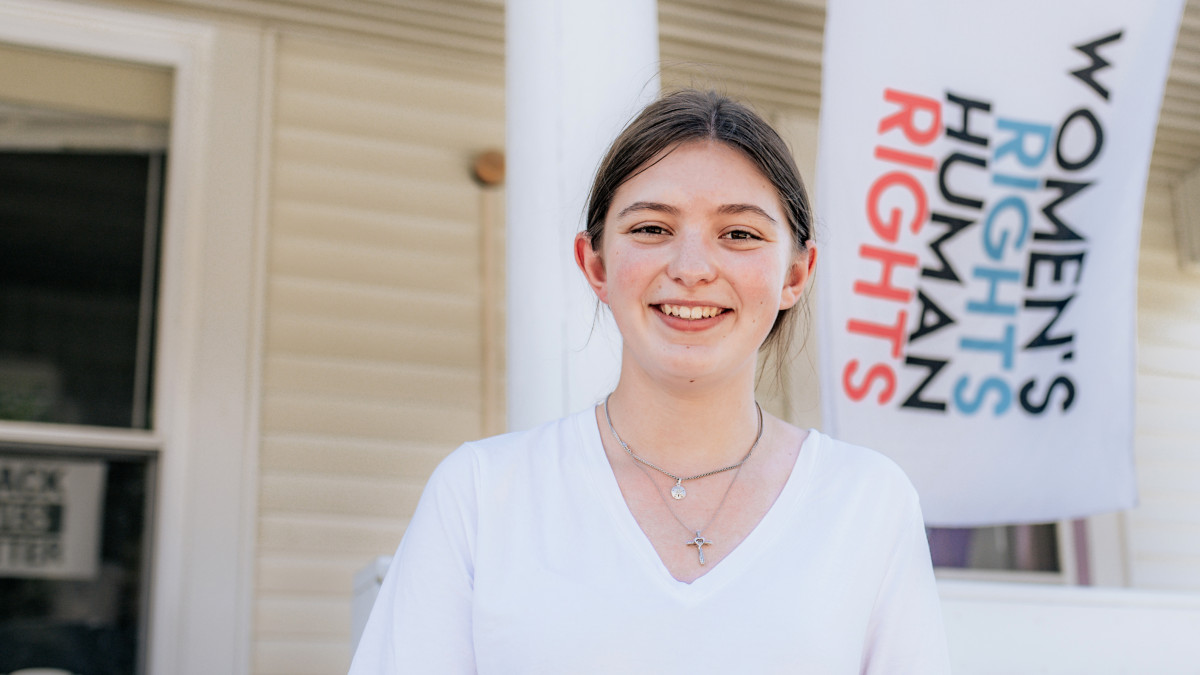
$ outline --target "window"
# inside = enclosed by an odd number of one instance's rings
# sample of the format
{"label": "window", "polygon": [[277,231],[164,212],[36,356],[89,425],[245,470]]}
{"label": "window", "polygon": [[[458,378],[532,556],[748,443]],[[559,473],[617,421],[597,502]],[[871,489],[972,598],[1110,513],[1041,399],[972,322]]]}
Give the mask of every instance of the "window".
{"label": "window", "polygon": [[112,675],[142,672],[147,617],[150,544],[148,534],[154,479],[154,456],[147,453],[81,452],[76,449],[34,447],[0,443],[0,599],[0,673],[33,667],[56,668],[79,674]]}
{"label": "window", "polygon": [[1086,542],[1081,541],[1085,531],[1083,521],[1065,521],[1054,523],[968,528],[926,528],[933,562],[940,577],[992,580],[1014,580],[1056,583],[1089,583],[1086,565]]}
{"label": "window", "polygon": [[150,427],[155,283],[163,153],[52,151],[0,151],[0,220],[4,245],[0,249],[0,419],[146,429]]}
{"label": "window", "polygon": [[150,562],[152,580],[144,672],[190,675],[250,672],[256,481],[265,256],[267,175],[262,169],[273,99],[270,95],[272,31],[104,3],[0,2],[0,100],[39,110],[35,119],[14,124],[7,114],[0,124],[0,150],[168,151],[154,328],[148,429],[0,420],[0,442],[48,452],[55,446],[100,453],[115,449],[153,456]]}
{"label": "window", "polygon": [[[153,529],[158,459],[154,430],[155,337],[170,71],[0,45],[7,72],[0,79],[0,654],[0,673],[29,668],[58,668],[73,674],[146,673]],[[40,428],[42,442],[23,440],[15,429]]]}

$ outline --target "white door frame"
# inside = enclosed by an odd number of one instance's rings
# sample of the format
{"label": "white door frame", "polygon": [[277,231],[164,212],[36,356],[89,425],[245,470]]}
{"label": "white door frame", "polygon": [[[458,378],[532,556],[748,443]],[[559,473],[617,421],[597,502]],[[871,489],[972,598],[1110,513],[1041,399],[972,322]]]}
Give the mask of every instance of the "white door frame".
{"label": "white door frame", "polygon": [[33,441],[73,439],[89,445],[114,443],[159,450],[159,478],[154,526],[148,673],[248,673],[250,666],[263,301],[265,233],[265,132],[270,35],[253,29],[52,0],[0,0],[0,42],[169,67],[175,76],[163,228],[155,389],[155,428],[148,432],[121,432],[32,424],[0,423],[0,437]]}

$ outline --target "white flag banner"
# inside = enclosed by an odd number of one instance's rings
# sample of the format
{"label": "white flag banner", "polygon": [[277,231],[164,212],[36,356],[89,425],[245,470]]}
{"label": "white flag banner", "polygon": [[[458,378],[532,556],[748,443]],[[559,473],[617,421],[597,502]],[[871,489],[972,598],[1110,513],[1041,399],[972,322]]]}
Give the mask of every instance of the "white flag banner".
{"label": "white flag banner", "polygon": [[846,440],[875,448],[897,460],[917,486],[930,525],[959,526],[1051,521],[1129,507],[1136,499],[1132,459],[1137,253],[1146,179],[1159,107],[1183,3],[1175,0],[1135,3],[1122,0],[1020,0],[1004,2],[928,0],[828,0],[817,187],[823,406],[827,430]]}

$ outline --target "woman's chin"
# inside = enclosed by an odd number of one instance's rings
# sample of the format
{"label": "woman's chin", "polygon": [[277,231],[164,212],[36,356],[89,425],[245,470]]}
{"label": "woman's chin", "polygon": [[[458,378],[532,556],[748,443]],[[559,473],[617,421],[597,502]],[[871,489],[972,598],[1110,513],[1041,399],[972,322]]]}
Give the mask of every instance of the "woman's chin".
{"label": "woman's chin", "polygon": [[665,383],[695,385],[725,383],[744,375],[752,379],[756,362],[755,358],[741,363],[730,363],[727,358],[720,358],[711,347],[695,345],[673,345],[652,362],[644,364],[642,368],[649,379]]}

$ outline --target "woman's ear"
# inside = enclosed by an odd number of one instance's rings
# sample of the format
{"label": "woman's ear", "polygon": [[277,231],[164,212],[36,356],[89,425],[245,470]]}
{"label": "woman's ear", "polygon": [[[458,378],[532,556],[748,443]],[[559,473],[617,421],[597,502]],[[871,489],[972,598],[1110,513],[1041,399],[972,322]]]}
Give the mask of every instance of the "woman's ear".
{"label": "woman's ear", "polygon": [[782,292],[780,309],[787,309],[795,305],[801,298],[804,290],[814,271],[817,255],[817,250],[814,242],[808,241],[804,251],[795,254],[788,272]]}
{"label": "woman's ear", "polygon": [[574,243],[575,260],[588,283],[600,301],[607,304],[607,295],[606,276],[603,259],[600,254],[592,248],[591,242],[585,231],[576,235]]}

